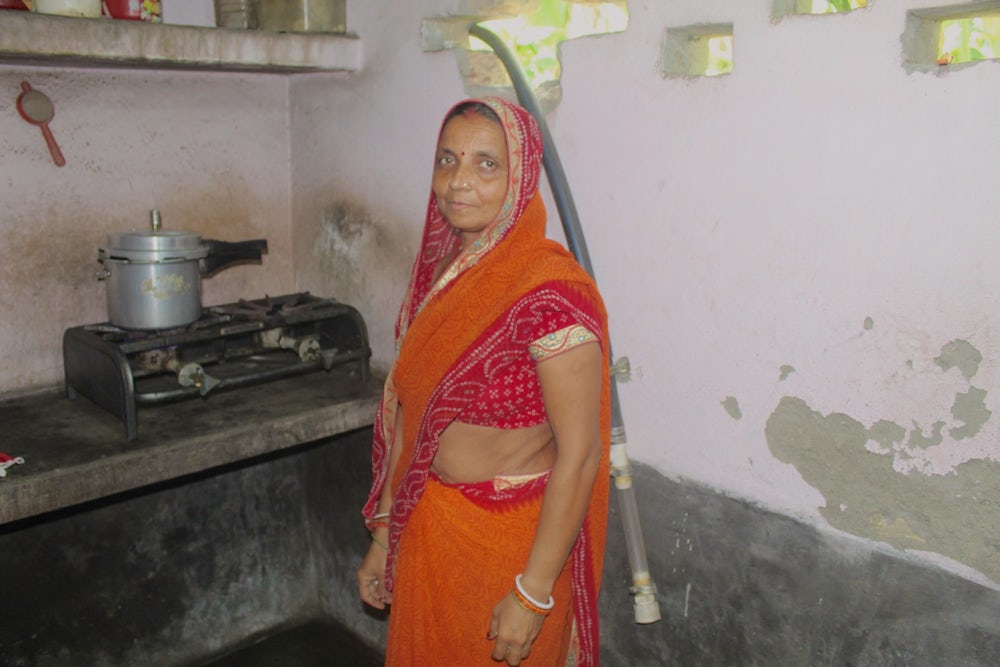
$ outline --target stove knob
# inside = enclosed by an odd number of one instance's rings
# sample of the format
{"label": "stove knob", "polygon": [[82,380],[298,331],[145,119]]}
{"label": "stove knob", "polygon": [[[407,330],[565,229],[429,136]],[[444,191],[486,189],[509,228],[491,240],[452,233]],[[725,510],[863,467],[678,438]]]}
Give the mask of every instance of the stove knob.
{"label": "stove knob", "polygon": [[200,394],[204,396],[221,382],[205,372],[203,368],[197,363],[187,363],[180,367],[177,371],[178,384],[184,387],[193,387],[198,389]]}

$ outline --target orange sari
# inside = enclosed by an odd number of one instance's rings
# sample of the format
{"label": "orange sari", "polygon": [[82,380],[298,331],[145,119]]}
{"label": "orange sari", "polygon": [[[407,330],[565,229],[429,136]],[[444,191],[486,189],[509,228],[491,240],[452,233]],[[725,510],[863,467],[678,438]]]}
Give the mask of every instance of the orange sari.
{"label": "orange sari", "polygon": [[[545,238],[545,210],[537,190],[542,143],[534,120],[521,108],[492,97],[484,100],[500,116],[507,140],[510,172],[507,198],[498,221],[432,285],[433,266],[459,243],[431,199],[423,240],[397,326],[398,358],[386,384],[373,442],[373,488],[364,512],[371,519],[385,484],[391,484],[392,493],[386,585],[393,593],[387,653],[387,665],[493,665],[486,633],[494,605],[510,591],[514,576],[522,570],[532,544],[548,476],[523,484],[443,485],[429,472],[441,433],[484,388],[490,366],[521,349],[516,335],[535,314],[532,309],[540,301],[570,313],[600,339],[604,355],[601,418],[603,454],[585,521],[553,594],[557,608],[546,620],[526,664],[543,666],[567,664],[597,665],[597,603],[605,537],[609,486],[610,404],[606,313],[594,282],[563,247]],[[390,480],[388,466],[396,409],[404,403],[400,461]]]}

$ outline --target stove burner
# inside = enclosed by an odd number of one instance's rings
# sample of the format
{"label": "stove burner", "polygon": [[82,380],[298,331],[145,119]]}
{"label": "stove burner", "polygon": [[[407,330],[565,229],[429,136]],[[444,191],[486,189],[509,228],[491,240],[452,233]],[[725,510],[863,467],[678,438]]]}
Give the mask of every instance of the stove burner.
{"label": "stove burner", "polygon": [[258,320],[277,315],[285,316],[303,312],[307,312],[327,305],[324,300],[303,301],[302,297],[308,294],[295,294],[287,297],[280,297],[273,299],[267,295],[263,300],[249,301],[241,299],[236,303],[210,309],[214,312],[222,314],[231,314],[234,318],[252,320]]}
{"label": "stove burner", "polygon": [[245,300],[204,309],[202,318],[188,326],[163,331],[129,330],[103,323],[75,327],[65,331],[63,346],[67,394],[72,400],[79,392],[124,421],[128,440],[137,438],[137,405],[155,405],[306,373],[346,366],[363,384],[368,382],[370,351],[365,324],[357,310],[334,300],[315,297],[306,292],[254,300]]}

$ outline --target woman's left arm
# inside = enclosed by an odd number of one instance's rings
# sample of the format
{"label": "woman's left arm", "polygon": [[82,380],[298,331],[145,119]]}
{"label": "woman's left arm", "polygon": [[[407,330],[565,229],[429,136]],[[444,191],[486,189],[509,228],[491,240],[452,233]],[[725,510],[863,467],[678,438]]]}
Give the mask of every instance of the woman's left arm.
{"label": "woman's left arm", "polygon": [[[600,415],[603,358],[600,345],[595,342],[584,344],[538,362],[537,369],[546,410],[556,443],[557,453],[544,496],[536,536],[521,578],[522,589],[537,601],[547,601],[572,549],[585,517],[602,454]],[[512,666],[527,655],[531,643],[540,631],[543,618],[525,610],[510,594],[496,608],[491,626],[491,636],[499,635],[493,657],[503,661],[507,643],[511,645],[510,655],[505,656]]]}

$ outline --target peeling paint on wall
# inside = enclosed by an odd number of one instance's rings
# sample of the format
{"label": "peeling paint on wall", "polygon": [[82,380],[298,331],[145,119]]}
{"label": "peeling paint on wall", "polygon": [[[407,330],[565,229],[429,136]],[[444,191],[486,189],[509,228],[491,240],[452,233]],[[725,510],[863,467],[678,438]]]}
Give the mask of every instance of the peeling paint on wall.
{"label": "peeling paint on wall", "polygon": [[[883,541],[902,549],[913,549],[940,554],[981,572],[1000,584],[1000,470],[1000,462],[962,453],[993,415],[986,405],[987,391],[970,385],[968,391],[956,393],[949,418],[944,416],[931,422],[914,419],[909,427],[884,418],[867,425],[849,415],[835,412],[823,416],[800,397],[784,396],[767,420],[765,431],[768,447],[777,459],[795,466],[805,481],[821,492],[827,504],[819,509],[831,525],[862,537]],[[980,352],[964,340],[946,344],[934,362],[946,373],[957,368],[966,380],[973,380],[982,359]],[[941,463],[957,456],[965,456],[950,466]],[[988,446],[985,451],[995,451],[995,446]]]}
{"label": "peeling paint on wall", "polygon": [[948,370],[952,368],[958,368],[966,379],[970,380],[978,371],[979,365],[983,358],[979,351],[966,341],[960,340],[954,340],[943,347],[940,355],[933,361],[944,370]]}
{"label": "peeling paint on wall", "polygon": [[787,364],[780,367],[780,371],[779,380],[782,381],[786,380],[791,374],[795,372],[795,368],[792,366]]}
{"label": "peeling paint on wall", "polygon": [[742,412],[739,406],[737,399],[731,396],[724,399],[721,403],[728,414],[734,419],[738,420],[742,418]]}
{"label": "peeling paint on wall", "polygon": [[957,394],[952,409],[952,414],[956,420],[963,422],[963,426],[949,430],[949,434],[956,440],[970,438],[978,434],[982,427],[990,417],[992,413],[985,405],[986,391],[975,387],[970,387],[969,392]]}

